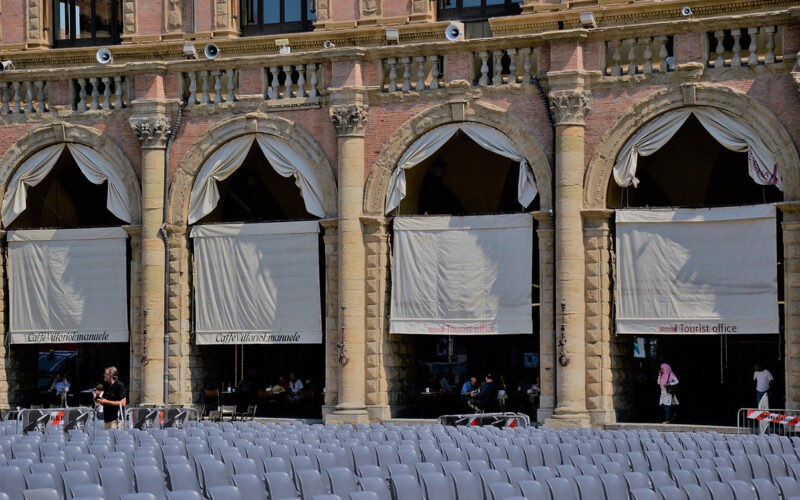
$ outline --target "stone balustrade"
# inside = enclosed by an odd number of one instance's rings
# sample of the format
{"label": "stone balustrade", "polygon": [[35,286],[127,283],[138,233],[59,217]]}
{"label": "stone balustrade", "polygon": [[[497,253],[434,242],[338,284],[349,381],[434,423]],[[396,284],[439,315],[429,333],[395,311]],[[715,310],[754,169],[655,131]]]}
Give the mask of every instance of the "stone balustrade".
{"label": "stone balustrade", "polygon": [[237,94],[239,89],[239,74],[237,69],[216,69],[212,70],[188,71],[182,74],[183,100],[188,107],[203,104],[208,105],[226,102],[230,103],[236,101]]}
{"label": "stone balustrade", "polygon": [[673,40],[671,36],[659,35],[651,37],[617,39],[606,41],[606,67],[604,73],[608,76],[618,77],[626,75],[666,73],[674,70],[673,47]]}
{"label": "stone balustrade", "polygon": [[125,108],[128,102],[128,95],[127,82],[124,75],[81,78],[74,79],[72,82],[74,109],[79,112],[84,112],[92,110],[112,110]]}
{"label": "stone balustrade", "polygon": [[319,100],[322,85],[322,64],[318,62],[311,62],[303,64],[293,64],[273,65],[266,67],[264,79],[266,86],[264,97],[267,101],[279,101],[288,99],[299,98],[309,100]]}
{"label": "stone balustrade", "polygon": [[382,59],[382,72],[381,91],[386,93],[432,90],[443,88],[444,60],[442,55],[419,55],[418,56],[392,57]]}
{"label": "stone balustrade", "polygon": [[743,28],[708,32],[708,39],[706,59],[707,66],[712,68],[752,66],[773,64],[782,61],[782,35],[783,31],[782,27],[770,26]]}
{"label": "stone balustrade", "polygon": [[513,84],[520,83],[531,83],[534,76],[542,74],[541,65],[541,47],[523,47],[521,48],[510,48],[478,51],[473,53],[475,60],[475,75],[473,83],[480,86]]}
{"label": "stone balustrade", "polygon": [[19,114],[42,113],[49,111],[49,102],[47,81],[41,80],[27,80],[23,81],[0,82],[0,115]]}

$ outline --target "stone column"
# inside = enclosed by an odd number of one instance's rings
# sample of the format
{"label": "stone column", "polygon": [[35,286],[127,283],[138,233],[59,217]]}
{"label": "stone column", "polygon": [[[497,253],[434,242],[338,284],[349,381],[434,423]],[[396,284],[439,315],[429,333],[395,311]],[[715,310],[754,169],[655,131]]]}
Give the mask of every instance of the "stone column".
{"label": "stone column", "polygon": [[384,217],[362,217],[361,221],[365,235],[365,304],[366,376],[366,403],[370,419],[379,421],[391,418],[389,388],[395,369],[395,360],[392,355],[393,347],[390,343],[387,318],[387,286],[389,237],[387,221]]}
{"label": "stone column", "polygon": [[584,242],[586,253],[586,332],[586,394],[587,407],[593,426],[616,423],[616,415],[614,410],[611,357],[611,250],[610,246],[611,240],[609,222],[614,213],[613,209],[583,210],[584,226]]}
{"label": "stone column", "polygon": [[142,401],[142,371],[141,367],[143,347],[142,328],[142,256],[142,249],[141,226],[123,226],[130,239],[131,256],[130,271],[130,306],[129,321],[130,335],[129,339],[130,355],[130,377],[128,391],[128,399],[131,405]]}
{"label": "stone column", "polygon": [[588,93],[581,90],[565,90],[550,93],[551,107],[556,124],[555,176],[556,298],[556,321],[557,401],[553,417],[546,422],[550,426],[589,426],[589,418],[586,407],[585,346],[584,328],[585,312],[584,284],[585,270],[581,212],[583,196],[584,152],[584,118],[588,110]]}
{"label": "stone column", "polygon": [[537,221],[538,252],[539,262],[539,340],[540,384],[541,393],[539,408],[537,414],[537,422],[544,422],[553,415],[555,404],[555,335],[553,323],[554,290],[553,285],[554,262],[553,245],[553,215],[548,212],[535,212],[531,214]]}
{"label": "stone column", "polygon": [[164,357],[165,313],[164,309],[165,267],[165,247],[160,231],[163,220],[164,195],[165,149],[170,127],[170,121],[165,115],[165,105],[148,102],[134,103],[134,116],[130,118],[130,124],[142,147],[141,170],[142,188],[142,276],[144,319],[142,365],[142,404],[164,404]]}
{"label": "stone column", "polygon": [[323,219],[320,223],[324,231],[323,237],[325,265],[325,306],[326,321],[325,344],[325,397],[322,411],[324,419],[335,410],[338,394],[338,377],[339,355],[337,344],[341,335],[339,317],[340,313],[338,297],[338,219]]}
{"label": "stone column", "polygon": [[800,202],[787,202],[777,204],[782,212],[783,220],[781,225],[783,240],[784,301],[785,363],[785,393],[786,409],[800,409]]}
{"label": "stone column", "polygon": [[169,383],[168,404],[173,405],[190,406],[194,400],[191,376],[189,368],[191,347],[190,340],[190,293],[188,279],[189,274],[188,241],[188,228],[183,225],[173,225],[167,224],[165,228],[168,236],[169,250],[167,271],[169,280],[168,299],[168,309],[166,313],[166,323],[165,327],[170,338],[169,345],[169,367],[168,372]]}
{"label": "stone column", "polygon": [[330,115],[338,134],[338,214],[339,218],[338,237],[338,285],[341,323],[340,328],[340,350],[338,376],[338,400],[335,411],[326,417],[326,422],[341,422],[360,423],[369,421],[365,400],[365,329],[364,302],[365,298],[364,245],[361,223],[364,177],[364,129],[367,117],[367,107],[361,100],[361,94],[337,98],[340,102],[346,98],[349,104],[337,104],[330,107]]}

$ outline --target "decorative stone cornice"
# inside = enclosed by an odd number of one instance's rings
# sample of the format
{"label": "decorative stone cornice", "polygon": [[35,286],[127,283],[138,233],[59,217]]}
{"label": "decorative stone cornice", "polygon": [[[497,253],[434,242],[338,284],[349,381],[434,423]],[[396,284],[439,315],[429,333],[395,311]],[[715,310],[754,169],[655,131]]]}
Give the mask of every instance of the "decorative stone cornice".
{"label": "decorative stone cornice", "polygon": [[342,137],[351,136],[363,136],[366,123],[368,106],[362,103],[357,104],[347,104],[330,106],[330,117],[336,128],[338,136]]}
{"label": "decorative stone cornice", "polygon": [[166,117],[160,116],[153,117],[133,116],[129,121],[131,127],[144,149],[152,149],[165,148],[170,131],[170,122]]}
{"label": "decorative stone cornice", "polygon": [[590,97],[590,91],[558,91],[550,94],[550,106],[556,125],[570,125],[585,126],[585,117],[587,116],[591,108],[589,103]]}

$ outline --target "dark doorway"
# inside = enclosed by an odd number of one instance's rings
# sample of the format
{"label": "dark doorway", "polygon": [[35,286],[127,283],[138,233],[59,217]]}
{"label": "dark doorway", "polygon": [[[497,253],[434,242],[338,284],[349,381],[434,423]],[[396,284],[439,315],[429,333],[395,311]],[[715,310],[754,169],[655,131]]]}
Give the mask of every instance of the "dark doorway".
{"label": "dark doorway", "polygon": [[[784,403],[783,268],[783,248],[778,210],[777,241],[764,243],[776,245],[780,334],[748,335],[691,335],[669,334],[644,337],[644,358],[633,358],[635,335],[619,335],[612,341],[621,346],[620,355],[611,358],[615,371],[621,374],[615,388],[618,394],[615,398],[618,421],[660,422],[662,418],[658,405],[660,390],[657,384],[658,366],[663,362],[669,363],[680,381],[678,423],[721,425],[736,425],[736,415],[738,408],[755,406],[754,364],[759,363],[768,368],[775,378],[770,395],[771,407],[782,408]],[[608,207],[615,208],[676,207],[692,208],[763,204],[782,201],[782,194],[776,187],[757,185],[748,174],[747,153],[732,152],[720,144],[709,134],[695,117],[691,116],[681,128],[664,147],[649,157],[639,157],[637,176],[641,183],[636,187],[621,188],[611,179],[608,189]]]}
{"label": "dark doorway", "polygon": [[[492,373],[496,381],[503,384],[508,397],[504,403],[506,409],[523,411],[535,417],[535,410],[530,406],[527,391],[539,378],[539,276],[538,237],[533,230],[532,285],[533,334],[507,335],[392,335],[391,341],[406,342],[414,352],[414,362],[409,379],[405,381],[405,393],[408,404],[403,416],[431,418],[447,413],[467,413],[472,411],[460,396],[462,385],[473,376],[481,383],[487,373]],[[432,156],[406,172],[407,193],[396,211],[396,215],[484,215],[538,211],[538,197],[527,207],[521,207],[516,198],[520,164],[482,148],[460,130]],[[442,391],[442,376],[446,379],[450,391]]]}
{"label": "dark doorway", "polygon": [[[251,405],[256,405],[258,414],[262,416],[320,418],[325,384],[325,352],[323,339],[321,344],[300,344],[196,345],[195,350],[196,365],[202,375],[202,386],[205,391],[218,391],[220,395],[209,399],[204,391],[194,396],[206,405],[206,411],[219,404],[235,404],[241,412]],[[220,198],[214,210],[201,220],[197,224],[230,223],[258,223],[317,219],[307,212],[301,193],[293,177],[286,178],[277,173],[268,162],[255,142],[242,165],[224,181],[218,183]],[[307,386],[301,400],[291,401],[287,397],[268,394],[268,390],[277,384],[280,376],[286,379],[293,373]],[[320,294],[324,310],[324,287],[325,281],[323,249],[320,237]]]}

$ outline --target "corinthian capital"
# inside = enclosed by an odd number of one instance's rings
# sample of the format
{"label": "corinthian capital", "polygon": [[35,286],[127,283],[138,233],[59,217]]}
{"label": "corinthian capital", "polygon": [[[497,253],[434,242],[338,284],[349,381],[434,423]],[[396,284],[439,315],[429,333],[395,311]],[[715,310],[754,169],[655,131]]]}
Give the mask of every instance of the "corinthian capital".
{"label": "corinthian capital", "polygon": [[129,121],[131,127],[134,133],[145,149],[156,148],[165,148],[170,131],[170,122],[167,118],[162,116],[152,117],[139,117],[133,116]]}
{"label": "corinthian capital", "polygon": [[368,106],[365,104],[344,104],[340,105],[334,105],[330,107],[330,117],[333,122],[339,136],[363,136],[366,123]]}
{"label": "corinthian capital", "polygon": [[589,100],[591,94],[587,91],[557,91],[550,94],[550,108],[554,118],[556,125],[577,125],[581,126],[585,125],[585,118],[588,114],[590,110]]}

